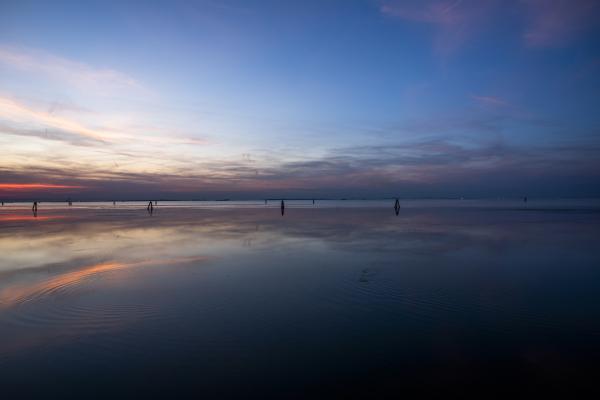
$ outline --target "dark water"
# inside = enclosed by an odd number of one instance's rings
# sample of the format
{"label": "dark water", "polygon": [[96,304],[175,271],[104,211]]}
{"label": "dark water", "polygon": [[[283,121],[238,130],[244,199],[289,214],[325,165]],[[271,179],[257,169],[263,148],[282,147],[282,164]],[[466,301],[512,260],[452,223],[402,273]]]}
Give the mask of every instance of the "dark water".
{"label": "dark water", "polygon": [[398,397],[411,391],[444,395],[477,391],[484,395],[503,393],[519,395],[593,388],[600,363],[600,209],[595,202],[553,203],[488,202],[405,202],[397,217],[390,203],[289,203],[282,217],[277,203],[267,207],[252,203],[215,205],[160,203],[151,216],[142,204],[77,204],[73,206],[42,204],[35,218],[27,205],[9,205],[0,209],[0,391],[9,398],[68,396],[79,398],[192,394],[196,397]]}

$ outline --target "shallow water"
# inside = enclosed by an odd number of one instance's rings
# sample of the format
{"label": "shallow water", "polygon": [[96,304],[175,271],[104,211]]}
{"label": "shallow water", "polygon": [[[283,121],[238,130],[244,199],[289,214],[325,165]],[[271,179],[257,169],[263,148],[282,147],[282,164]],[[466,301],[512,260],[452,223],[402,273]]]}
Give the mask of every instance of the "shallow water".
{"label": "shallow water", "polygon": [[209,397],[378,395],[407,390],[445,390],[483,385],[517,393],[585,384],[596,372],[600,354],[600,203],[592,200],[513,201],[405,200],[397,217],[390,201],[289,201],[282,217],[278,202],[160,202],[151,215],[142,203],[73,203],[42,203],[35,217],[28,204],[8,204],[0,209],[0,386],[3,392],[24,397],[31,395],[153,394],[186,390]]}

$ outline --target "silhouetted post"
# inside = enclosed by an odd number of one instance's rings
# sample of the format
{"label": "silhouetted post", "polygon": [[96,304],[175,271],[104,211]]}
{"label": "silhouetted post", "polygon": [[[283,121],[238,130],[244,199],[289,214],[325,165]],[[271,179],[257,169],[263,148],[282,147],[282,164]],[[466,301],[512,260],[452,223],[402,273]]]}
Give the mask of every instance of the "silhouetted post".
{"label": "silhouetted post", "polygon": [[284,214],[285,204],[283,198],[281,201],[281,213],[283,217]]}

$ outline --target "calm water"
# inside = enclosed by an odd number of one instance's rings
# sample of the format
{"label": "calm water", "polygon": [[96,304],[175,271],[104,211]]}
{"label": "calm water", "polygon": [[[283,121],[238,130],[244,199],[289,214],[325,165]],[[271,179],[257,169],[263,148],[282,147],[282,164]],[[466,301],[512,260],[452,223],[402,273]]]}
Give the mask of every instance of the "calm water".
{"label": "calm water", "polygon": [[282,217],[278,202],[161,202],[150,216],[143,203],[106,203],[42,204],[35,218],[28,204],[9,204],[0,209],[0,390],[10,398],[39,396],[142,395],[184,391],[207,397],[296,397],[367,396],[404,393],[409,389],[446,393],[485,386],[490,393],[505,392],[521,393],[578,388],[597,376],[600,357],[600,203],[588,200],[554,201],[404,201],[397,217],[390,201],[289,202]]}

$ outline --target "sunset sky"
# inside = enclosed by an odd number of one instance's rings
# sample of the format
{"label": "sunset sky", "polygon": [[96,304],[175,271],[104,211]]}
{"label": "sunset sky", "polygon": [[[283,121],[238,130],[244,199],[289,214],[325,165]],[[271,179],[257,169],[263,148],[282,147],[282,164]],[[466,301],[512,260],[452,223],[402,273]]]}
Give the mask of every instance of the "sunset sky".
{"label": "sunset sky", "polygon": [[600,2],[592,0],[369,0],[245,1],[225,0],[145,2],[0,0],[0,199],[92,199],[320,197],[453,196],[478,197],[513,196],[600,196]]}

